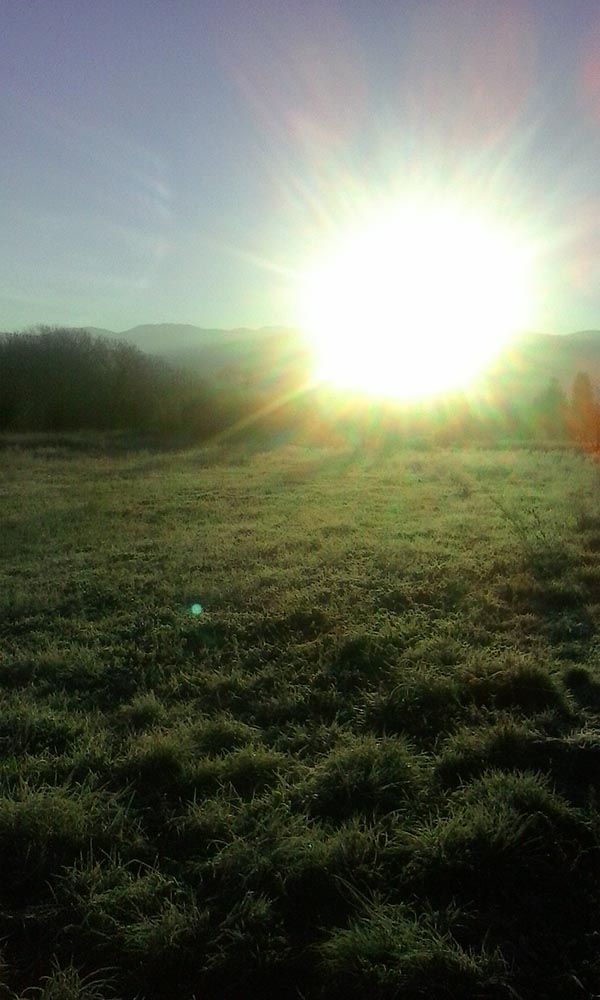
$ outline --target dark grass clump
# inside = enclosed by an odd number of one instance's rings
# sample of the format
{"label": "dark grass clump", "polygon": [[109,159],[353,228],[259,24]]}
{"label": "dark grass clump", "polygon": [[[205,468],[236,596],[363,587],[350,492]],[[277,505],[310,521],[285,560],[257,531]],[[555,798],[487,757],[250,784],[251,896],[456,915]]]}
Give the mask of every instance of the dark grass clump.
{"label": "dark grass clump", "polygon": [[397,656],[397,652],[392,644],[383,642],[376,636],[363,635],[351,637],[343,641],[333,652],[325,670],[325,676],[331,679],[338,689],[346,694],[358,689],[370,686],[377,682],[388,673]]}
{"label": "dark grass clump", "polygon": [[575,665],[564,671],[563,680],[566,688],[580,707],[590,709],[595,712],[600,711],[600,683],[589,668],[579,665]]}
{"label": "dark grass clump", "polygon": [[[423,853],[416,866],[421,866],[425,857],[439,860],[446,869],[466,872],[477,867],[480,849],[509,859],[514,848],[521,844],[526,848],[525,855],[531,847],[531,858],[545,870],[561,878],[561,867],[553,865],[555,860],[568,858],[577,861],[596,849],[598,829],[595,823],[587,820],[583,812],[568,803],[550,787],[547,780],[540,774],[489,770],[479,778],[461,785],[450,795],[448,811],[425,825],[422,843]],[[515,863],[511,879],[519,879],[524,875],[528,862],[516,849],[514,861],[522,863],[522,870]],[[553,837],[546,843],[544,836],[538,836],[546,827],[553,829]]]}
{"label": "dark grass clump", "polygon": [[328,725],[320,722],[310,724],[299,724],[292,722],[285,724],[270,727],[263,731],[263,739],[266,744],[282,752],[290,754],[296,759],[303,762],[310,762],[327,754],[349,737],[347,728],[337,720]]}
{"label": "dark grass clump", "polygon": [[189,783],[189,746],[179,732],[145,732],[134,738],[126,748],[125,753],[115,764],[115,784],[135,790],[140,799],[155,802],[157,798],[176,799],[185,793]]}
{"label": "dark grass clump", "polygon": [[115,714],[115,722],[119,728],[141,732],[159,726],[166,721],[166,711],[164,705],[152,690],[138,694],[128,703],[121,705]]}
{"label": "dark grass clump", "polygon": [[315,639],[327,633],[330,628],[330,621],[326,612],[318,608],[305,609],[297,609],[285,615],[264,620],[257,626],[252,627],[246,630],[245,638],[251,642],[259,639],[264,642],[280,644],[289,642],[293,640],[302,641]]}
{"label": "dark grass clump", "polygon": [[134,851],[141,841],[139,830],[123,799],[116,796],[79,786],[68,789],[64,787],[32,787],[22,783],[0,797],[0,858],[4,874],[0,891],[0,898],[6,904],[20,906],[45,898],[48,892],[47,880],[64,866],[73,864],[91,842],[101,849],[108,849],[116,844],[128,844],[127,850]]}
{"label": "dark grass clump", "polygon": [[135,862],[126,865],[114,852],[100,860],[90,857],[71,867],[55,885],[55,898],[62,929],[57,941],[60,952],[77,956],[79,961],[86,964],[91,960],[120,970],[121,985],[128,991],[135,987],[155,996],[166,997],[174,982],[183,983],[192,975],[205,942],[205,929],[209,922],[209,913],[195,904],[191,892],[158,869]]}
{"label": "dark grass clump", "polygon": [[221,917],[207,951],[202,972],[196,975],[196,982],[214,996],[229,996],[238,1000],[251,996],[283,996],[289,988],[289,979],[292,963],[290,942],[277,904],[268,894],[250,891],[241,895]]}
{"label": "dark grass clump", "polygon": [[509,771],[530,771],[544,773],[561,793],[573,801],[582,804],[589,800],[590,793],[597,794],[600,789],[600,739],[596,731],[587,729],[570,731],[561,736],[550,736],[545,733],[509,719],[493,725],[459,731],[448,739],[441,748],[435,774],[445,787],[455,787],[462,782],[481,776],[488,768]]}
{"label": "dark grass clump", "polygon": [[193,747],[198,753],[211,756],[244,747],[260,741],[261,737],[261,731],[242,722],[227,713],[202,720],[194,725],[190,735]]}
{"label": "dark grass clump", "polygon": [[28,989],[18,998],[13,995],[6,994],[7,1000],[117,1000],[112,977],[109,969],[91,973],[84,974],[70,962],[62,966],[54,959],[50,972],[42,977],[42,986]]}
{"label": "dark grass clump", "polygon": [[313,768],[301,787],[300,794],[305,809],[312,815],[337,821],[343,820],[353,815],[375,816],[391,812],[412,810],[424,791],[426,780],[423,760],[404,740],[392,737],[377,738],[366,734],[333,751]]}
{"label": "dark grass clump", "polygon": [[[598,823],[557,795],[540,775],[491,771],[452,793],[447,813],[421,827],[419,847],[406,875],[415,892],[424,893],[436,907],[455,903],[472,916],[464,928],[462,941],[471,943],[485,939],[501,948],[513,971],[513,982],[518,992],[521,985],[527,996],[540,995],[569,995],[569,969],[579,966],[589,945],[590,930],[599,901],[598,887],[594,877],[600,844]],[[561,907],[553,905],[560,898]]]}
{"label": "dark grass clump", "polygon": [[[214,762],[216,779],[218,786],[230,787],[243,797],[251,797],[276,784],[280,775],[286,773],[292,778],[294,768],[287,756],[276,751],[260,746],[245,746],[225,754]],[[198,787],[202,786],[202,777],[200,777]]]}
{"label": "dark grass clump", "polygon": [[8,689],[25,688],[34,683],[39,693],[50,696],[59,691],[73,708],[83,711],[91,711],[95,709],[110,710],[130,700],[141,691],[146,690],[146,681],[143,671],[135,669],[125,660],[100,653],[95,655],[88,650],[72,647],[65,650],[50,649],[41,654],[21,653],[0,669],[0,686]]}
{"label": "dark grass clump", "polygon": [[318,948],[327,987],[320,992],[320,996],[334,999],[371,997],[375,1000],[392,1000],[399,997],[423,998],[442,997],[462,998],[484,997],[495,1000],[514,996],[507,982],[507,965],[498,951],[466,949],[460,945],[446,925],[445,915],[427,913],[418,916],[407,904],[396,905],[376,900],[363,905],[361,915],[351,920],[349,926],[335,929]]}
{"label": "dark grass clump", "polygon": [[0,747],[4,755],[15,754],[34,754],[43,751],[58,755],[63,753],[76,745],[88,727],[88,721],[85,715],[38,704],[26,698],[7,698],[0,712]]}
{"label": "dark grass clump", "polygon": [[568,716],[570,712],[570,705],[559,682],[544,666],[524,660],[503,662],[501,659],[497,666],[487,664],[482,671],[472,667],[459,671],[462,698],[473,702],[476,706],[502,710],[512,710],[522,715],[529,716],[550,709]]}
{"label": "dark grass clump", "polygon": [[417,670],[407,670],[405,677],[390,690],[377,692],[367,696],[365,703],[365,725],[376,733],[405,735],[425,745],[432,745],[440,735],[452,730],[467,713],[461,685],[455,676],[446,676],[435,669],[422,668]]}

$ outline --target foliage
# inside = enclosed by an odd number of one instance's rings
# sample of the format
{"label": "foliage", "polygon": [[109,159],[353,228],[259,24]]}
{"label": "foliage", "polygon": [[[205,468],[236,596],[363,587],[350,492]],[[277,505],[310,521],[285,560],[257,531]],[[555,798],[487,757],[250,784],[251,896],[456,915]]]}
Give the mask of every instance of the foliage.
{"label": "foliage", "polygon": [[590,377],[587,373],[579,372],[573,382],[571,397],[571,411],[573,432],[576,437],[585,444],[597,447],[598,406]]}
{"label": "foliage", "polygon": [[41,328],[38,332],[0,335],[0,430],[54,431],[86,429],[146,428],[172,394],[171,373],[160,363],[127,344],[95,337],[83,330],[68,330]]}
{"label": "foliage", "polygon": [[269,342],[249,357],[241,350],[237,361],[215,372],[197,365],[179,369],[122,341],[92,335],[86,330],[41,327],[27,332],[0,334],[0,432],[59,434],[74,447],[85,448],[85,441],[69,438],[69,432],[102,431],[111,434],[111,448],[123,448],[118,432],[140,435],[165,447],[211,441],[245,443],[260,447],[300,440],[307,445],[393,450],[400,444],[423,448],[472,444],[491,445],[506,442],[544,442],[560,446],[572,437],[589,449],[597,447],[597,407],[589,375],[580,372],[574,381],[570,402],[556,378],[537,390],[527,383],[513,385],[496,372],[465,392],[453,392],[426,405],[337,394],[311,380],[307,352],[275,352]]}

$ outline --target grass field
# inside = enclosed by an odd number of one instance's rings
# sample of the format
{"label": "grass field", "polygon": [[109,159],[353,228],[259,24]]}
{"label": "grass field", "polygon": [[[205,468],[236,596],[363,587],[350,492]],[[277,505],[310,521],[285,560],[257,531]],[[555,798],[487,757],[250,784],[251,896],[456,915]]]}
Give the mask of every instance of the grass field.
{"label": "grass field", "polygon": [[108,452],[75,439],[19,441],[0,450],[0,934],[3,956],[1,998],[40,997],[44,1000],[167,1000],[466,998],[584,1000],[600,994],[600,668],[600,470],[591,459],[572,451],[482,450],[369,453],[301,448]]}

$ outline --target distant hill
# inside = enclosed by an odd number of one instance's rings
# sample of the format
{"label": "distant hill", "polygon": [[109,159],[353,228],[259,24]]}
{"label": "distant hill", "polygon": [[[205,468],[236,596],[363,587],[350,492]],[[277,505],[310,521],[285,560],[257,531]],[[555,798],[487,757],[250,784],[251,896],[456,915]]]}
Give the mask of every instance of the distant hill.
{"label": "distant hill", "polygon": [[[211,381],[229,385],[258,386],[294,383],[305,376],[310,366],[310,350],[306,339],[298,329],[283,327],[242,328],[230,329],[204,328],[189,324],[160,323],[139,325],[121,332],[92,327],[87,328],[91,334],[124,341]],[[507,346],[488,371],[487,378],[506,395],[516,393],[529,398],[545,387],[555,377],[568,393],[578,371],[587,372],[600,389],[600,330],[584,330],[565,335],[528,333],[518,336]]]}
{"label": "distant hill", "polygon": [[187,324],[165,324],[139,325],[123,332],[87,327],[91,334],[122,340],[179,367],[183,367],[202,377],[215,381],[225,381],[229,384],[262,386],[276,384],[286,385],[297,381],[306,375],[310,361],[308,344],[300,332],[292,328],[278,327],[223,329],[203,328]]}
{"label": "distant hill", "polygon": [[556,369],[557,377],[561,379],[561,372],[568,370],[574,375],[579,371],[587,371],[593,381],[600,385],[600,331],[594,330],[587,330],[560,337],[553,338],[553,359]]}
{"label": "distant hill", "polygon": [[273,333],[288,333],[285,328],[262,328],[258,329],[242,328],[234,329],[204,328],[188,324],[178,324],[162,323],[160,324],[142,324],[121,332],[91,327],[86,328],[91,334],[120,339],[131,344],[146,352],[168,358],[194,354],[210,347],[227,350],[234,346],[259,342]]}
{"label": "distant hill", "polygon": [[[90,328],[90,332],[118,338],[171,362],[211,376],[230,367],[252,369],[263,364],[300,362],[306,360],[309,350],[307,342],[299,330],[288,327],[262,327],[256,330],[243,327],[232,330],[212,329],[180,323],[158,323],[136,326],[121,333]],[[491,377],[518,384],[533,391],[547,383],[550,378],[557,378],[565,390],[569,388],[578,371],[586,371],[600,387],[600,330],[583,330],[563,336],[538,333],[526,333],[515,338],[497,359],[490,372]]]}
{"label": "distant hill", "polygon": [[535,333],[524,334],[514,339],[505,349],[491,367],[488,375],[491,380],[499,383],[505,392],[529,396],[538,392],[546,386],[550,380],[556,379],[568,394],[577,372],[586,372],[600,391],[600,331],[587,330],[559,336]]}

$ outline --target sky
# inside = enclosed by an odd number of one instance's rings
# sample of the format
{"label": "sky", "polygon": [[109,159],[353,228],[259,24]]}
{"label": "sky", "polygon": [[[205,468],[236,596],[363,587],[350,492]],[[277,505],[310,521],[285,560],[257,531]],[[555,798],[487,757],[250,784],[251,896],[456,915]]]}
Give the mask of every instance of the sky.
{"label": "sky", "polygon": [[592,0],[181,0],[0,0],[0,330],[21,330],[41,323],[125,330],[140,323],[168,322],[227,328],[298,324],[302,274],[323,245],[340,233],[363,205],[386,203],[412,189],[436,191],[483,207],[524,233],[534,247],[538,280],[530,327],[557,334],[600,326],[600,1]]}

